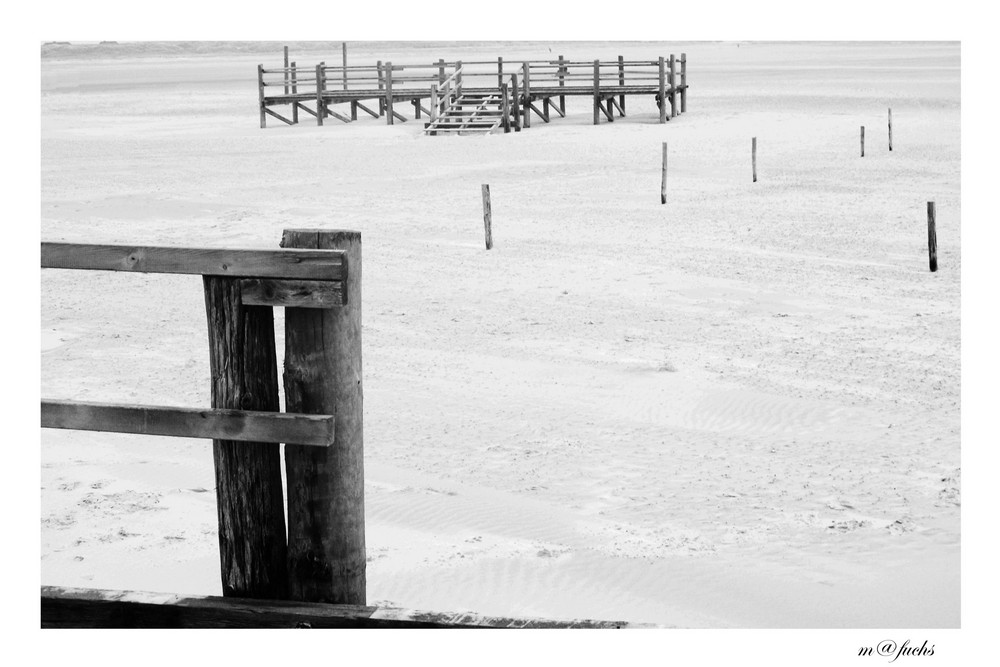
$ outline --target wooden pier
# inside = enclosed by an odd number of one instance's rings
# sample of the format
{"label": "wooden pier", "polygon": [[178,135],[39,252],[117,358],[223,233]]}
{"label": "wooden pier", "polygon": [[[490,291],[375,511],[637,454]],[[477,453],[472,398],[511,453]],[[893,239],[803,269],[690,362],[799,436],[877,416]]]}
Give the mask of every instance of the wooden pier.
{"label": "wooden pier", "polygon": [[379,61],[373,65],[332,66],[322,63],[302,67],[286,59],[281,68],[258,67],[260,126],[265,129],[268,116],[293,126],[299,122],[299,112],[313,116],[320,127],[328,117],[345,123],[357,120],[359,111],[392,124],[426,116],[425,134],[510,132],[530,128],[533,116],[548,124],[555,115],[566,117],[566,97],[577,96],[592,99],[594,124],[625,116],[627,96],[646,95],[656,99],[661,124],[687,111],[687,84],[686,54],[651,60],[577,61],[564,59],[523,61],[444,61],[427,64],[397,64]]}

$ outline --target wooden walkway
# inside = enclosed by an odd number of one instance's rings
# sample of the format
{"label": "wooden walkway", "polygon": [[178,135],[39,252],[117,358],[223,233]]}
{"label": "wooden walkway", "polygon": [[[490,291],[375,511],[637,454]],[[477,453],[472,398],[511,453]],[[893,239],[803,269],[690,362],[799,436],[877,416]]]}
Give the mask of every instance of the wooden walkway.
{"label": "wooden walkway", "polygon": [[305,67],[287,61],[279,68],[258,67],[260,126],[265,128],[268,116],[291,125],[298,124],[300,112],[313,116],[318,126],[331,117],[345,123],[357,120],[359,111],[392,124],[408,120],[407,112],[412,112],[414,120],[425,117],[426,134],[507,132],[530,128],[533,116],[547,123],[557,116],[566,117],[566,97],[577,96],[592,98],[594,125],[626,115],[626,97],[644,94],[657,100],[660,124],[686,111],[687,89],[686,53],[677,58],[673,54],[653,61],[627,61],[620,57],[614,61],[569,61],[560,56],[557,60],[448,62],[399,65],[380,61],[370,66],[328,66],[324,63]]}

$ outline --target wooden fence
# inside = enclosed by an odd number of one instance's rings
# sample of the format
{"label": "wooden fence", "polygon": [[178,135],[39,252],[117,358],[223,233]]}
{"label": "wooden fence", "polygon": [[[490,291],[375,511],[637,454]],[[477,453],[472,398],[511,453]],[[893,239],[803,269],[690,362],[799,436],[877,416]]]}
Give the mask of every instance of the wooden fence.
{"label": "wooden fence", "polygon": [[[565,118],[567,96],[583,96],[592,98],[595,125],[603,115],[609,122],[625,114],[627,95],[648,95],[654,97],[659,107],[659,122],[664,123],[687,110],[687,54],[654,60],[625,60],[621,55],[615,60],[572,61],[560,56],[556,60],[494,61],[439,61],[426,64],[397,64],[379,61],[373,65],[328,65],[322,62],[314,66],[299,66],[293,61],[276,68],[257,66],[260,124],[263,129],[269,116],[291,125],[297,124],[300,110],[315,117],[319,126],[330,116],[347,123],[357,119],[359,109],[376,118],[385,117],[387,125],[408,120],[398,105],[411,106],[416,120],[427,114],[431,121],[452,105],[460,102],[463,93],[473,97],[491,94],[500,97],[506,85],[511,103],[504,111],[507,126],[517,129],[530,127],[532,114],[549,123],[554,112]],[[291,106],[290,118],[279,114],[274,107]],[[349,104],[349,113],[341,113],[331,108],[335,104]]]}
{"label": "wooden fence", "polygon": [[[186,597],[151,593],[42,587],[41,627],[623,627],[623,623],[592,621],[561,622],[377,609],[366,606],[361,327],[361,238],[358,232],[308,229],[285,230],[279,249],[249,250],[41,243],[42,269],[101,270],[202,275],[207,318],[211,375],[210,409],[41,400],[41,427],[213,439],[223,597]],[[273,310],[285,307],[284,389],[287,410],[280,413]],[[288,525],[286,533],[279,443],[284,443]]]}

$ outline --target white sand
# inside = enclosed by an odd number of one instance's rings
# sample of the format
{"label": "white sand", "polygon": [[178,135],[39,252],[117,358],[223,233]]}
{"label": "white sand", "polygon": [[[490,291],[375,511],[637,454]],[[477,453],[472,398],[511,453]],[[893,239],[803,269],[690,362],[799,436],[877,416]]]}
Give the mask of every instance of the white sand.
{"label": "white sand", "polygon": [[[692,627],[959,627],[960,511],[960,80],[958,44],[563,44],[562,54],[582,59],[689,54],[689,112],[661,127],[653,100],[627,99],[628,117],[594,127],[587,100],[570,98],[570,116],[514,135],[424,138],[418,121],[257,127],[255,65],[280,63],[280,52],[100,58],[51,54],[42,60],[42,239],[81,242],[276,247],[283,228],[320,226],[361,230],[364,244],[365,445],[369,602],[414,608],[562,618],[589,617]],[[42,437],[42,580],[44,584],[219,594],[211,443],[44,430]],[[42,397],[195,406],[209,405],[208,361],[201,284],[197,277],[46,271],[41,276]],[[547,45],[504,45],[444,49],[356,48],[354,61],[548,57]],[[940,271],[927,271],[925,202],[936,201]],[[480,184],[492,185],[494,250],[484,251]],[[658,203],[662,141],[670,145],[669,205]],[[298,62],[339,62],[339,52],[297,53]],[[750,180],[750,137],[757,136],[759,183]],[[886,150],[886,108],[893,107],[894,152]],[[866,158],[859,158],[860,125],[866,125]]]}

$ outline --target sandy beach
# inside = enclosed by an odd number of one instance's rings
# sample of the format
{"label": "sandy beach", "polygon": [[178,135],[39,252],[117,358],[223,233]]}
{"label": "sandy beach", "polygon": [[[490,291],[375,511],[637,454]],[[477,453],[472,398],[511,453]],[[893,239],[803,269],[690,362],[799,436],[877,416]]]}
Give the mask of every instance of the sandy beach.
{"label": "sandy beach", "polygon": [[[569,98],[567,116],[508,135],[427,137],[421,120],[258,126],[256,64],[279,65],[282,44],[42,47],[41,237],[44,241],[276,248],[284,228],[324,227],[362,232],[368,603],[405,608],[564,619],[607,619],[685,628],[956,628],[960,626],[961,455],[960,446],[961,99],[959,43],[375,42],[348,44],[351,62],[428,62],[443,58],[648,58],[686,52],[690,87],[687,113],[660,126],[654,99],[629,98],[626,117],[594,127],[588,99]],[[44,429],[41,435],[41,578],[42,584],[221,595],[211,442]],[[47,270],[41,272],[41,397],[207,408],[210,389],[204,301],[199,277]],[[290,44],[298,62],[339,61],[339,44]],[[926,202],[936,202],[939,271],[928,272]],[[481,184],[491,186],[494,248],[483,247]],[[661,143],[669,145],[668,204],[660,204]],[[758,142],[758,182],[751,181],[750,138]],[[887,109],[893,109],[893,151],[887,150]],[[284,314],[275,311],[280,365]],[[859,156],[859,126],[866,127],[866,156]]]}

